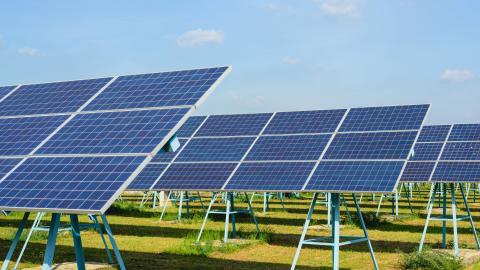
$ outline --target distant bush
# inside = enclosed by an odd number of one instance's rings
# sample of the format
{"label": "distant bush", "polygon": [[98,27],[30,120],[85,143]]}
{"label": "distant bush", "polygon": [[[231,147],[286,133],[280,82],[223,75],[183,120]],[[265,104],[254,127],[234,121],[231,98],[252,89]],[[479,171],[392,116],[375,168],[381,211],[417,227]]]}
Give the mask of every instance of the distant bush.
{"label": "distant bush", "polygon": [[405,254],[401,263],[402,269],[409,270],[458,270],[466,268],[461,259],[447,253],[438,251],[427,250],[420,252],[416,251],[412,253]]}

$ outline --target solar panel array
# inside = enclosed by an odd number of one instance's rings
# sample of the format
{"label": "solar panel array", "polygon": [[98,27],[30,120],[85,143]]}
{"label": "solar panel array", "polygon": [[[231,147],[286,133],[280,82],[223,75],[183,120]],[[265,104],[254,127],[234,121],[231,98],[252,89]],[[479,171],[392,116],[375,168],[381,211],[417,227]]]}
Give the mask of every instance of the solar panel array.
{"label": "solar panel array", "polygon": [[184,143],[183,147],[167,159],[165,155],[156,157],[128,187],[132,190],[158,190],[253,191],[337,191],[360,192],[390,192],[395,188],[427,112],[429,105],[410,105],[366,108],[249,114],[200,116],[190,118],[179,130],[177,135]]}
{"label": "solar panel array", "polygon": [[24,85],[0,88],[0,209],[18,211],[45,211],[65,213],[103,213],[154,156],[161,161],[162,154],[167,158],[172,154],[168,153],[157,154],[183,123],[230,69],[229,67],[212,68],[74,81]]}
{"label": "solar panel array", "polygon": [[473,182],[480,181],[480,124],[457,124],[452,126],[450,125],[426,126],[422,129],[418,142],[415,146],[415,154],[411,156],[410,160],[402,177],[402,181],[409,182],[424,182],[428,181],[443,182]]}

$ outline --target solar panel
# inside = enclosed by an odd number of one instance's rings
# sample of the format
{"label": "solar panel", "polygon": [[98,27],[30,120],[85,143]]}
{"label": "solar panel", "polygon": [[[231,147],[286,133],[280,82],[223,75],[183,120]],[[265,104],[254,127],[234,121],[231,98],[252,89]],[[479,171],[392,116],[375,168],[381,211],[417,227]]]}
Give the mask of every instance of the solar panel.
{"label": "solar panel", "polygon": [[[367,108],[344,110],[311,111],[229,115],[210,115],[205,121],[195,120],[194,128],[189,128],[189,141],[175,159],[170,161],[168,169],[158,176],[157,182],[152,189],[162,190],[295,191],[323,191],[380,192],[393,191],[406,164],[418,135],[428,105],[411,105],[374,108]],[[363,124],[348,124],[344,131],[340,131],[341,123],[349,119],[357,118],[360,112]]]}
{"label": "solar panel", "polygon": [[480,124],[457,124],[453,126],[451,133],[448,140],[451,141],[480,141]]}
{"label": "solar panel", "polygon": [[351,109],[342,125],[340,129],[341,132],[356,131],[371,131],[394,130],[415,130],[422,125],[423,120],[428,110],[429,105],[412,105],[408,106],[393,106],[381,107],[355,108]]}
{"label": "solar panel", "polygon": [[289,136],[266,136],[260,137],[251,150],[245,160],[251,161],[293,160],[318,160],[332,135],[291,135]]}
{"label": "solar panel", "polygon": [[23,85],[12,94],[2,101],[2,108],[0,111],[0,116],[28,115],[35,114],[65,113],[74,112],[84,104],[105,86],[113,78],[102,78],[100,79],[82,80],[76,81],[60,82],[40,84]]}
{"label": "solar panel", "polygon": [[310,173],[315,165],[315,162],[251,162],[247,163],[242,163],[226,186],[224,190],[271,191],[294,191],[301,190]]}
{"label": "solar panel", "polygon": [[229,67],[220,67],[218,68],[212,68],[182,71],[166,72],[149,74],[122,76],[116,80],[92,102],[86,108],[86,110],[107,110],[116,109],[139,108],[193,105],[206,94],[211,87]]}
{"label": "solar panel", "polygon": [[0,205],[2,209],[11,210],[27,209],[40,211],[47,210],[54,210],[82,212],[87,213],[91,211],[104,208],[131,175],[143,161],[145,157],[125,156],[123,157],[47,157],[29,158],[7,177],[0,185]]}
{"label": "solar panel", "polygon": [[255,137],[232,137],[228,138],[194,138],[189,141],[188,145],[181,151],[176,159],[179,162],[184,161],[189,162],[202,161],[206,162],[211,161],[240,161],[248,149],[255,139]]}
{"label": "solar panel", "polygon": [[187,138],[192,136],[193,134],[206,118],[205,116],[193,116],[188,119],[176,133],[179,138]]}
{"label": "solar panel", "polygon": [[276,114],[266,128],[263,134],[291,134],[314,133],[333,133],[336,129],[346,111],[347,110],[342,109],[338,110],[326,110],[310,111],[288,112],[280,112]]}
{"label": "solar panel", "polygon": [[410,131],[406,132],[387,132],[365,133],[349,133],[337,134],[330,145],[325,155],[324,159],[401,159],[408,156],[417,135],[417,131]]}
{"label": "solar panel", "polygon": [[[0,209],[16,211],[44,211],[62,213],[98,214],[104,212],[157,153],[163,154],[162,148],[224,76],[230,68],[219,68],[140,75],[78,81],[28,85],[19,87],[2,101],[0,118]],[[154,163],[141,175],[137,188],[149,188],[157,179],[149,180],[152,176],[151,168],[156,168],[155,175],[161,172],[162,165]],[[163,157],[156,157],[156,161],[173,160],[175,154],[168,153]],[[163,163],[163,168],[167,167],[168,163]]]}
{"label": "solar panel", "polygon": [[449,131],[451,127],[450,125],[433,125],[429,126],[424,126],[421,131],[417,141],[420,142],[444,142],[447,138]]}
{"label": "solar panel", "polygon": [[[155,182],[165,169],[168,165],[165,163],[149,163],[136,178],[135,181],[131,182],[129,186],[128,187],[129,190],[149,190],[150,188]],[[157,156],[161,156],[161,153],[160,155]]]}
{"label": "solar panel", "polygon": [[432,181],[437,182],[476,182],[480,181],[480,162],[442,162],[441,160],[438,164],[432,177]]}
{"label": "solar panel", "polygon": [[402,175],[401,181],[406,182],[428,182],[433,171],[435,166],[435,162],[407,162],[407,164],[404,171]]}
{"label": "solar panel", "polygon": [[448,142],[445,146],[440,160],[480,160],[480,142]]}
{"label": "solar panel", "polygon": [[273,114],[265,113],[263,114],[251,114],[229,115],[213,115],[209,117],[197,132],[196,136],[247,136],[258,135],[272,115]]}
{"label": "solar panel", "polygon": [[66,116],[62,115],[58,116],[28,117],[16,118],[8,118],[0,119],[0,156],[19,155],[27,155],[45,139],[68,118]]}
{"label": "solar panel", "polygon": [[436,161],[439,156],[443,146],[443,143],[417,143],[414,147],[414,153],[410,158],[410,160],[417,161]]}
{"label": "solar panel", "polygon": [[157,154],[155,155],[151,161],[151,162],[158,163],[167,163],[172,161],[184,147],[188,140],[186,139],[179,139],[180,145],[180,146],[177,150],[173,152],[169,152],[161,151]]}
{"label": "solar panel", "polygon": [[220,190],[225,182],[236,167],[236,163],[173,163],[162,176],[160,180],[155,184],[154,189],[159,190]]}
{"label": "solar panel", "polygon": [[11,92],[13,90],[17,87],[15,86],[3,86],[5,87],[0,87],[0,99],[1,99]]}
{"label": "solar panel", "polygon": [[174,108],[172,109],[129,111],[95,113],[81,114],[77,115],[43,146],[38,152],[40,154],[83,154],[106,153],[151,153],[160,142],[178,123],[190,110],[186,108]]}

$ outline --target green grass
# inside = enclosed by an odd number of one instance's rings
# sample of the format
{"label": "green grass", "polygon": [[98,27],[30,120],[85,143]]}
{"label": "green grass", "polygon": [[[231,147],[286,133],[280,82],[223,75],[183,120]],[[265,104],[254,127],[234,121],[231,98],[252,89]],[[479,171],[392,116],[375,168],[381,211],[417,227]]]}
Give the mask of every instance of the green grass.
{"label": "green grass", "polygon": [[[227,269],[232,270],[289,269],[298,243],[309,205],[311,194],[303,194],[301,198],[285,198],[285,211],[277,199],[272,199],[269,212],[262,215],[261,211],[263,198],[257,196],[254,205],[262,234],[257,234],[251,218],[245,214],[237,217],[237,237],[249,240],[241,244],[219,244],[224,232],[224,216],[212,215],[207,222],[206,229],[200,245],[195,243],[203,218],[203,212],[198,202],[191,203],[191,219],[177,222],[177,207],[172,206],[167,209],[167,214],[163,222],[158,221],[162,209],[138,208],[142,194],[124,194],[124,201],[115,203],[109,210],[107,216],[128,269],[152,270],[161,268],[177,270],[182,269]],[[370,196],[364,196],[361,206],[365,214],[365,219],[374,250],[381,269],[411,269],[404,265],[416,265],[423,261],[435,261],[436,255],[419,256],[415,255],[424,225],[427,187],[419,194],[415,193],[412,203],[416,213],[412,215],[405,199],[400,200],[401,217],[397,219],[388,218],[391,210],[389,200],[384,200],[380,218],[375,218],[377,203],[370,200]],[[372,265],[366,244],[361,243],[354,245],[341,247],[340,264],[342,269],[371,269]],[[302,250],[298,265],[300,270],[331,269],[331,250],[327,248],[307,247]],[[87,261],[108,262],[100,237],[94,230],[82,231],[82,240]],[[36,233],[32,238],[20,268],[37,266],[41,264],[46,241],[46,233]],[[12,213],[10,216],[0,216],[0,252],[5,255],[11,240],[22,217],[21,213]],[[55,262],[67,262],[76,260],[70,233],[64,233],[57,240]],[[342,221],[341,234],[359,236],[363,235],[350,196],[346,196],[353,221],[351,225],[346,218],[345,207],[341,208]],[[461,221],[458,224],[460,247],[472,249],[476,246],[467,222]],[[426,239],[426,246],[439,249],[441,240],[441,222],[432,221]],[[326,221],[326,206],[318,203],[311,225],[325,225]],[[329,236],[331,231],[324,226],[318,226],[309,230],[308,237]],[[480,203],[470,203],[475,222],[480,221]],[[247,204],[243,197],[235,200],[235,205],[240,208],[245,208]],[[451,223],[448,223],[448,241],[449,249],[452,241]],[[480,265],[465,267],[469,270],[480,269]],[[51,216],[47,215],[44,219],[44,224],[48,224]],[[89,222],[86,216],[81,216],[80,222]],[[68,216],[63,216],[61,222],[68,222]],[[463,214],[464,210],[460,204],[459,214]],[[205,193],[204,198],[207,202],[209,194]],[[220,201],[213,207],[219,209]],[[28,230],[21,236],[23,241]]]}
{"label": "green grass", "polygon": [[400,266],[405,270],[461,270],[465,268],[465,266],[461,258],[457,258],[452,255],[448,254],[444,252],[434,251],[427,249],[419,253],[417,251],[407,254],[403,254],[403,260]]}

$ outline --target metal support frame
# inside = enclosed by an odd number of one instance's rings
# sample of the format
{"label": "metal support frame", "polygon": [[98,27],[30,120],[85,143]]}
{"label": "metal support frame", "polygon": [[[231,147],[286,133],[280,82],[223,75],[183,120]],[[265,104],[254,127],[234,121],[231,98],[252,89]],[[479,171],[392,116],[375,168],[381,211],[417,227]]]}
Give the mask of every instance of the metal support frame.
{"label": "metal support frame", "polygon": [[229,224],[231,219],[232,226],[232,230],[231,237],[234,238],[236,237],[236,215],[242,213],[246,213],[250,214],[255,225],[257,233],[261,233],[260,232],[259,226],[249,198],[247,193],[245,191],[244,195],[248,205],[248,209],[236,209],[234,203],[234,194],[230,192],[226,192],[226,204],[225,211],[211,210],[214,204],[219,196],[219,193],[214,193],[208,208],[197,239],[197,243],[200,242],[203,233],[208,219],[209,214],[214,214],[225,215],[225,224],[223,242],[226,243],[228,242],[229,234]]}
{"label": "metal support frame", "polygon": [[[446,242],[446,233],[447,235],[446,224],[447,221],[452,221],[453,229],[454,255],[459,256],[458,233],[457,222],[463,220],[469,220],[476,243],[477,249],[480,249],[480,244],[468,203],[464,190],[463,184],[459,183],[458,187],[460,191],[467,215],[462,216],[458,216],[457,213],[456,188],[454,183],[434,183],[432,192],[430,192],[430,197],[428,206],[428,212],[419,246],[419,252],[422,251],[428,227],[430,220],[437,220],[442,221],[442,243],[441,247],[444,249],[447,247]],[[431,216],[435,202],[435,198],[438,190],[442,190],[442,200],[438,200],[442,208],[442,216]],[[450,189],[451,199],[451,217],[447,217],[447,202],[448,184]]]}
{"label": "metal support frame", "polygon": [[[395,192],[391,194],[391,214],[396,216],[397,218],[399,215],[399,199],[401,195],[401,191],[403,190],[404,184],[402,184]],[[412,204],[411,203],[411,197],[412,195],[411,186],[407,185],[407,188],[405,188],[405,193],[410,210],[412,214],[414,213]],[[377,208],[376,214],[377,218],[379,216],[382,203],[384,197],[387,197],[383,194],[382,194],[379,201]]]}
{"label": "metal support frame", "polygon": [[[80,231],[89,228],[95,228],[99,233],[101,237],[107,253],[109,263],[113,265],[113,259],[106,241],[103,234],[103,231],[98,221],[97,217],[93,215],[89,215],[90,220],[92,220],[93,224],[80,224],[78,220],[78,214],[70,214],[70,224],[68,227],[60,225],[60,220],[61,214],[57,213],[52,213],[51,221],[49,226],[40,226],[40,222],[45,215],[45,213],[38,213],[28,234],[26,240],[14,265],[13,269],[18,269],[19,264],[30,239],[32,235],[35,231],[48,231],[48,236],[45,253],[42,265],[42,270],[50,270],[52,267],[58,233],[62,231],[71,231],[73,239],[77,265],[77,269],[81,270],[85,270],[85,258],[84,256]],[[3,264],[1,270],[7,270],[9,264],[28,220],[30,213],[26,212],[19,226]],[[102,214],[102,220],[117,258],[117,262],[121,269],[125,269],[125,267],[107,221],[105,216]]]}
{"label": "metal support frame", "polygon": [[364,235],[363,237],[347,236],[340,236],[340,193],[331,193],[331,208],[332,228],[331,237],[322,237],[305,240],[309,225],[312,218],[317,199],[318,199],[318,193],[314,193],[303,229],[303,231],[292,263],[291,270],[295,270],[300,254],[303,245],[326,246],[332,248],[332,269],[337,270],[339,269],[339,256],[340,246],[363,242],[367,242],[371,257],[374,265],[374,269],[378,270],[378,265],[373,250],[358,202],[354,193],[353,198],[357,213]]}
{"label": "metal support frame", "polygon": [[197,192],[197,196],[195,197],[190,196],[189,191],[184,191],[186,192],[181,191],[179,196],[173,196],[175,195],[173,191],[170,191],[166,201],[163,207],[160,217],[160,221],[162,221],[166,212],[166,210],[168,206],[168,202],[176,203],[177,202],[179,203],[178,207],[178,211],[177,218],[178,222],[181,222],[182,218],[183,204],[185,201],[186,214],[188,220],[190,217],[190,202],[198,200],[200,203],[204,214],[206,214],[206,211],[200,192]]}
{"label": "metal support frame", "polygon": [[[262,198],[263,196],[263,214],[265,214],[270,208],[270,198],[274,195],[268,192],[264,192]],[[283,210],[284,209],[285,209],[284,197],[283,192],[276,192],[275,194],[280,201]],[[254,197],[257,195],[255,192],[253,192],[250,198],[250,204],[253,204]]]}

